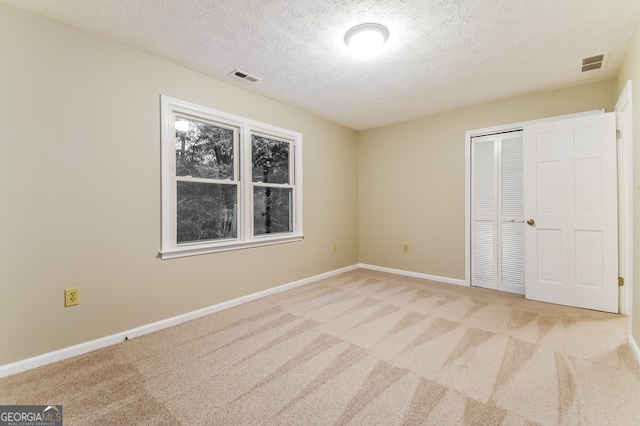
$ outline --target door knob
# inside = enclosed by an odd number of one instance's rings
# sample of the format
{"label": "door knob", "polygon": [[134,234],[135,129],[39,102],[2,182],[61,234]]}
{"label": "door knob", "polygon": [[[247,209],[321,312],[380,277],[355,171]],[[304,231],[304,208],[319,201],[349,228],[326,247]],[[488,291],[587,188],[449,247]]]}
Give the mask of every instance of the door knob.
{"label": "door knob", "polygon": [[527,224],[531,226],[535,225],[535,221],[533,219],[529,219],[528,221],[527,219]]}

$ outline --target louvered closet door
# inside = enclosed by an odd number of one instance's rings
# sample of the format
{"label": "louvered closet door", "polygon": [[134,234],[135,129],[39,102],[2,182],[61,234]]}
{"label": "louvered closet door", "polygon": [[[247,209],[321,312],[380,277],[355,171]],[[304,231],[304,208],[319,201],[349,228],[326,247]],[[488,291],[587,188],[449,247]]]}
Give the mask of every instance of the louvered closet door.
{"label": "louvered closet door", "polygon": [[523,132],[516,132],[499,135],[500,158],[501,157],[499,173],[500,177],[499,194],[499,217],[500,229],[499,248],[500,252],[499,265],[498,290],[524,294],[524,208],[523,175]]}
{"label": "louvered closet door", "polygon": [[471,283],[475,286],[493,289],[497,289],[497,173],[497,136],[472,137],[472,161],[471,166],[472,170],[471,217],[471,244],[472,250],[471,263]]}
{"label": "louvered closet door", "polygon": [[475,286],[524,294],[524,247],[523,194],[522,131],[471,138],[472,142],[471,243],[472,250],[471,261],[471,283]]}

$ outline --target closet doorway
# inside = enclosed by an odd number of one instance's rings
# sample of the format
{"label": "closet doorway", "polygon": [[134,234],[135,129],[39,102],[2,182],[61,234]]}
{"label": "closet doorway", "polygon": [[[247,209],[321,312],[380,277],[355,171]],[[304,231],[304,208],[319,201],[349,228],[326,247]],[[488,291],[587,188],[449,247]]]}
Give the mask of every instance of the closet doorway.
{"label": "closet doorway", "polygon": [[468,135],[467,156],[468,173],[467,276],[470,285],[523,294],[529,299],[611,312],[618,312],[617,177],[615,115],[601,112],[542,120],[485,133]]}
{"label": "closet doorway", "polygon": [[524,220],[523,175],[523,130],[517,130],[508,132],[471,137],[471,234],[472,260],[471,279],[474,286],[522,294],[525,294],[524,279]]}

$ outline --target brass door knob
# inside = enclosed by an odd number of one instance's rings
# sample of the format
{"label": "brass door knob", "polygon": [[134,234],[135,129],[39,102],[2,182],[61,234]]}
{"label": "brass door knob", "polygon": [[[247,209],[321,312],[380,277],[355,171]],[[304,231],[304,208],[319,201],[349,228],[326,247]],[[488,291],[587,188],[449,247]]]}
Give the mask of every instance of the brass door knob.
{"label": "brass door knob", "polygon": [[535,221],[533,219],[529,219],[528,221],[527,219],[527,224],[531,226],[535,225]]}

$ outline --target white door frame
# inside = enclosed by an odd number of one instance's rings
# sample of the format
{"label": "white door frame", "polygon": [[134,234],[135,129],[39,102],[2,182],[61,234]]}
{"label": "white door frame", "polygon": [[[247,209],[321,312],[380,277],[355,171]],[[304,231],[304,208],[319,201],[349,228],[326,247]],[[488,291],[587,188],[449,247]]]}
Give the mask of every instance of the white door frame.
{"label": "white door frame", "polygon": [[620,314],[632,315],[633,275],[633,200],[634,196],[633,179],[633,140],[632,117],[632,81],[628,80],[614,108],[617,115],[617,128],[621,133],[618,142],[618,200],[619,206],[619,257],[620,273],[626,284],[619,290]]}

